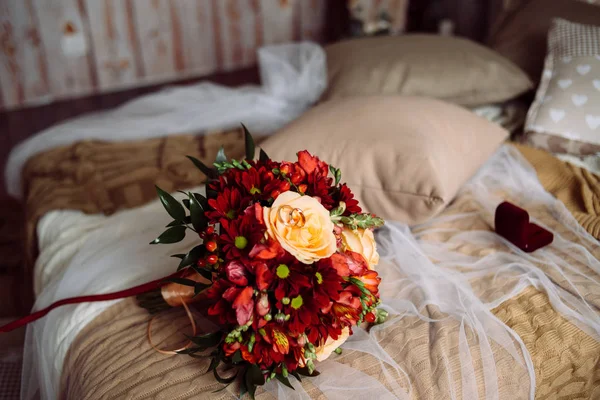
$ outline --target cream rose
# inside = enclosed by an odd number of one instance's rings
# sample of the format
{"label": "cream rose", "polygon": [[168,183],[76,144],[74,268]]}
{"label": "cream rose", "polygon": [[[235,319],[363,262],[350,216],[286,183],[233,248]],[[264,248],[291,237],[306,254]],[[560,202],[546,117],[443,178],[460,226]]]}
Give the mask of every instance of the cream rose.
{"label": "cream rose", "polygon": [[330,337],[328,337],[325,343],[321,346],[317,347],[315,351],[316,355],[318,361],[323,361],[329,357],[333,351],[343,344],[348,338],[350,334],[348,327],[344,327],[341,334],[336,341]]}
{"label": "cream rose", "polygon": [[[282,247],[304,264],[310,264],[320,259],[330,257],[336,250],[336,239],[333,232],[334,226],[329,213],[317,200],[309,196],[290,191],[286,191],[278,196],[270,208],[264,207],[263,212],[268,235],[279,242]],[[294,221],[299,223],[294,225]]]}
{"label": "cream rose", "polygon": [[351,230],[345,227],[344,227],[341,233],[342,242],[346,249],[361,254],[366,260],[370,269],[374,269],[379,261],[379,254],[377,253],[376,244],[372,230],[368,229],[363,229]]}

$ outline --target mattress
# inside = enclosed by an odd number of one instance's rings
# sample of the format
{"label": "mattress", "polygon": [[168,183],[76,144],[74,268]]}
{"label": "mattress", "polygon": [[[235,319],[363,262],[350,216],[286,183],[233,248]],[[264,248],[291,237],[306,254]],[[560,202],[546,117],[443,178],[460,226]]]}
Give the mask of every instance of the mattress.
{"label": "mattress", "polygon": [[[512,147],[506,145],[491,161],[505,166],[503,171],[521,191],[505,187],[500,176],[493,189],[495,201],[507,199],[529,210],[538,223],[554,231],[561,248],[545,250],[536,257],[520,252],[493,233],[493,208],[475,190],[482,181],[481,174],[463,189],[450,207],[429,223],[410,230],[400,227],[408,242],[418,244],[419,257],[427,258],[433,267],[447,268],[445,260],[454,259],[475,265],[494,254],[528,266],[541,276],[539,281],[530,276],[505,290],[486,275],[469,278],[469,284],[486,311],[488,323],[501,323],[515,338],[514,354],[492,341],[488,350],[498,376],[492,387],[500,398],[546,398],[594,398],[600,396],[600,289],[600,250],[594,237],[599,237],[598,179],[543,152],[517,146],[537,171],[537,175]],[[80,305],[53,311],[52,320],[61,328],[50,333],[42,326],[33,326],[27,339],[48,340],[38,345],[39,355],[53,362],[40,365],[35,374],[48,381],[60,398],[236,398],[236,384],[224,390],[207,371],[207,360],[158,354],[147,341],[148,314],[130,298],[123,301]],[[44,190],[35,190],[36,195],[49,197],[29,203],[31,216],[38,215],[39,256],[35,270],[38,304],[51,301],[54,285],[66,286],[83,273],[90,284],[73,290],[71,295],[117,290],[166,275],[173,270],[167,256],[191,246],[187,241],[174,246],[148,248],[156,227],[168,222],[159,203],[141,195],[135,203],[115,203],[111,216],[85,213],[98,198],[77,199],[51,212],[46,204],[72,182],[46,170]],[[486,363],[481,345],[459,320],[445,317],[447,312],[432,306],[420,311],[436,323],[406,315],[369,332],[358,329],[342,353],[319,366],[323,377],[346,373],[355,376],[381,398],[446,398],[453,393],[458,398],[484,397],[491,384],[478,363]],[[308,398],[335,398],[336,392],[324,378],[304,380],[294,395],[273,384],[258,393],[260,398],[304,396]],[[178,312],[160,317],[154,324],[155,342],[161,347],[178,346],[189,322]],[[567,291],[585,303],[588,324],[579,322],[556,297]],[[361,340],[374,343],[393,358],[384,364],[375,354],[357,350],[354,345]],[[85,160],[102,160],[105,155],[119,153],[103,144],[98,144]],[[461,375],[462,354],[469,354],[475,361],[472,376]],[[566,259],[571,269],[569,274],[544,266],[556,258]],[[95,175],[104,176],[104,167],[114,170],[115,164],[95,161]],[[189,144],[190,136],[169,138],[171,148],[181,149],[177,142]],[[163,173],[154,173],[146,183],[167,184]],[[31,172],[25,186],[36,187],[40,174]],[[102,277],[119,272],[119,282],[102,281]],[[193,187],[202,177],[198,176],[181,184]],[[513,363],[515,357],[523,360],[517,375]],[[546,277],[557,290],[549,291],[541,277]],[[115,176],[131,169],[126,162]],[[37,171],[35,158],[29,165],[31,171]],[[452,274],[465,272],[453,265]],[[186,176],[185,163],[178,172]],[[387,269],[384,256],[380,269]],[[464,236],[477,238],[465,243]],[[564,254],[564,248],[572,249],[572,254]],[[441,367],[438,360],[444,360],[448,365]],[[96,264],[105,267],[85,269]]]}

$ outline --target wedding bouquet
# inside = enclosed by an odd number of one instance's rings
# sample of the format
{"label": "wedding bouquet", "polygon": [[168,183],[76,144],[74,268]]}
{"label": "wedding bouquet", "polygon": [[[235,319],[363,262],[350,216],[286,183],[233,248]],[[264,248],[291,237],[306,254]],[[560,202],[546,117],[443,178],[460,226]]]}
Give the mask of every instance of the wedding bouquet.
{"label": "wedding bouquet", "polygon": [[183,193],[188,197],[181,202],[157,187],[161,202],[173,220],[152,244],[179,242],[189,231],[199,237],[199,244],[187,253],[174,255],[181,260],[178,269],[181,273],[163,288],[160,302],[147,293],[139,297],[140,304],[153,312],[161,310],[163,305],[177,306],[196,302],[204,307],[206,314],[218,324],[220,330],[188,338],[192,344],[177,353],[211,357],[210,370],[220,383],[231,383],[241,373],[241,394],[248,392],[253,398],[256,387],[273,378],[293,388],[288,378],[290,374],[300,380],[300,375],[313,376],[317,374],[314,362],[324,360],[346,340],[358,324],[382,322],[386,312],[375,309],[380,302],[378,291],[380,279],[374,269],[379,259],[372,230],[383,225],[382,219],[362,211],[348,186],[341,183],[341,172],[306,151],[298,152],[298,162],[275,162],[261,150],[259,160],[254,161],[255,147],[252,137],[244,126],[246,158],[241,160],[228,160],[221,149],[212,168],[191,157],[191,161],[208,177],[205,196],[198,193]]}

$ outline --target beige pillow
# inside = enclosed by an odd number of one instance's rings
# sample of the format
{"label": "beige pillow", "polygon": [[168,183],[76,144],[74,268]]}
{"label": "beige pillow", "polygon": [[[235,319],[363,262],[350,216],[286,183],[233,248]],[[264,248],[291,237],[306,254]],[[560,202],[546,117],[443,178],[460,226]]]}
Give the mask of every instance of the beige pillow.
{"label": "beige pillow", "polygon": [[527,76],[517,67],[491,50],[466,39],[428,35],[406,35],[397,37],[381,37],[357,39],[340,42],[326,47],[329,86],[323,100],[338,98],[371,95],[414,95],[432,97],[467,106],[477,106],[511,99],[531,89],[532,85]]}
{"label": "beige pillow", "polygon": [[395,96],[375,96],[369,97],[338,99],[323,103],[309,111],[261,145],[272,159],[295,161],[297,151],[306,149],[342,171],[342,182],[347,182],[365,210],[375,213],[387,219],[414,224],[423,222],[442,210],[453,198],[459,189],[492,154],[508,134],[505,130],[458,106],[428,98]]}
{"label": "beige pillow", "polygon": [[556,19],[548,35],[548,53],[542,78],[535,100],[528,113],[525,129],[525,143],[540,147],[555,153],[567,153],[579,155],[594,154],[600,152],[600,26],[576,24],[562,19]]}

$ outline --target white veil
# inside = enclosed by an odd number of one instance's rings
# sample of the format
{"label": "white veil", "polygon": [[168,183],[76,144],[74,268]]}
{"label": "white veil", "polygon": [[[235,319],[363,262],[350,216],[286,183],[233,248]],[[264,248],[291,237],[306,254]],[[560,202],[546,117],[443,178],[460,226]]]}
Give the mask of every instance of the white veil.
{"label": "white veil", "polygon": [[[320,392],[330,399],[414,399],[533,399],[536,385],[532,359],[522,339],[491,311],[531,285],[547,295],[554,309],[596,340],[600,340],[600,249],[596,240],[582,229],[563,205],[544,190],[532,169],[514,148],[504,145],[462,190],[453,204],[441,215],[411,230],[405,225],[390,220],[377,236],[381,262],[378,268],[382,278],[381,291],[383,306],[390,314],[388,321],[367,331],[358,328],[343,346],[344,352],[318,364],[321,376],[304,380],[302,385],[294,379],[295,392],[275,381],[268,382],[265,394],[284,399],[307,399]],[[59,279],[48,283],[35,305],[40,308],[62,297],[119,290],[170,273],[172,268],[162,258],[190,244],[185,242],[174,246],[147,246],[156,227],[167,220],[159,203],[153,203],[141,209],[121,212],[108,224],[91,228],[92,235],[61,272]],[[28,327],[23,386],[23,399],[32,398],[38,386],[43,398],[53,398],[57,392],[64,354],[80,329],[111,304],[64,306]],[[493,232],[495,207],[505,199],[529,211],[533,221],[554,233],[554,243],[532,253],[525,253]],[[74,212],[61,212],[63,220]]]}

